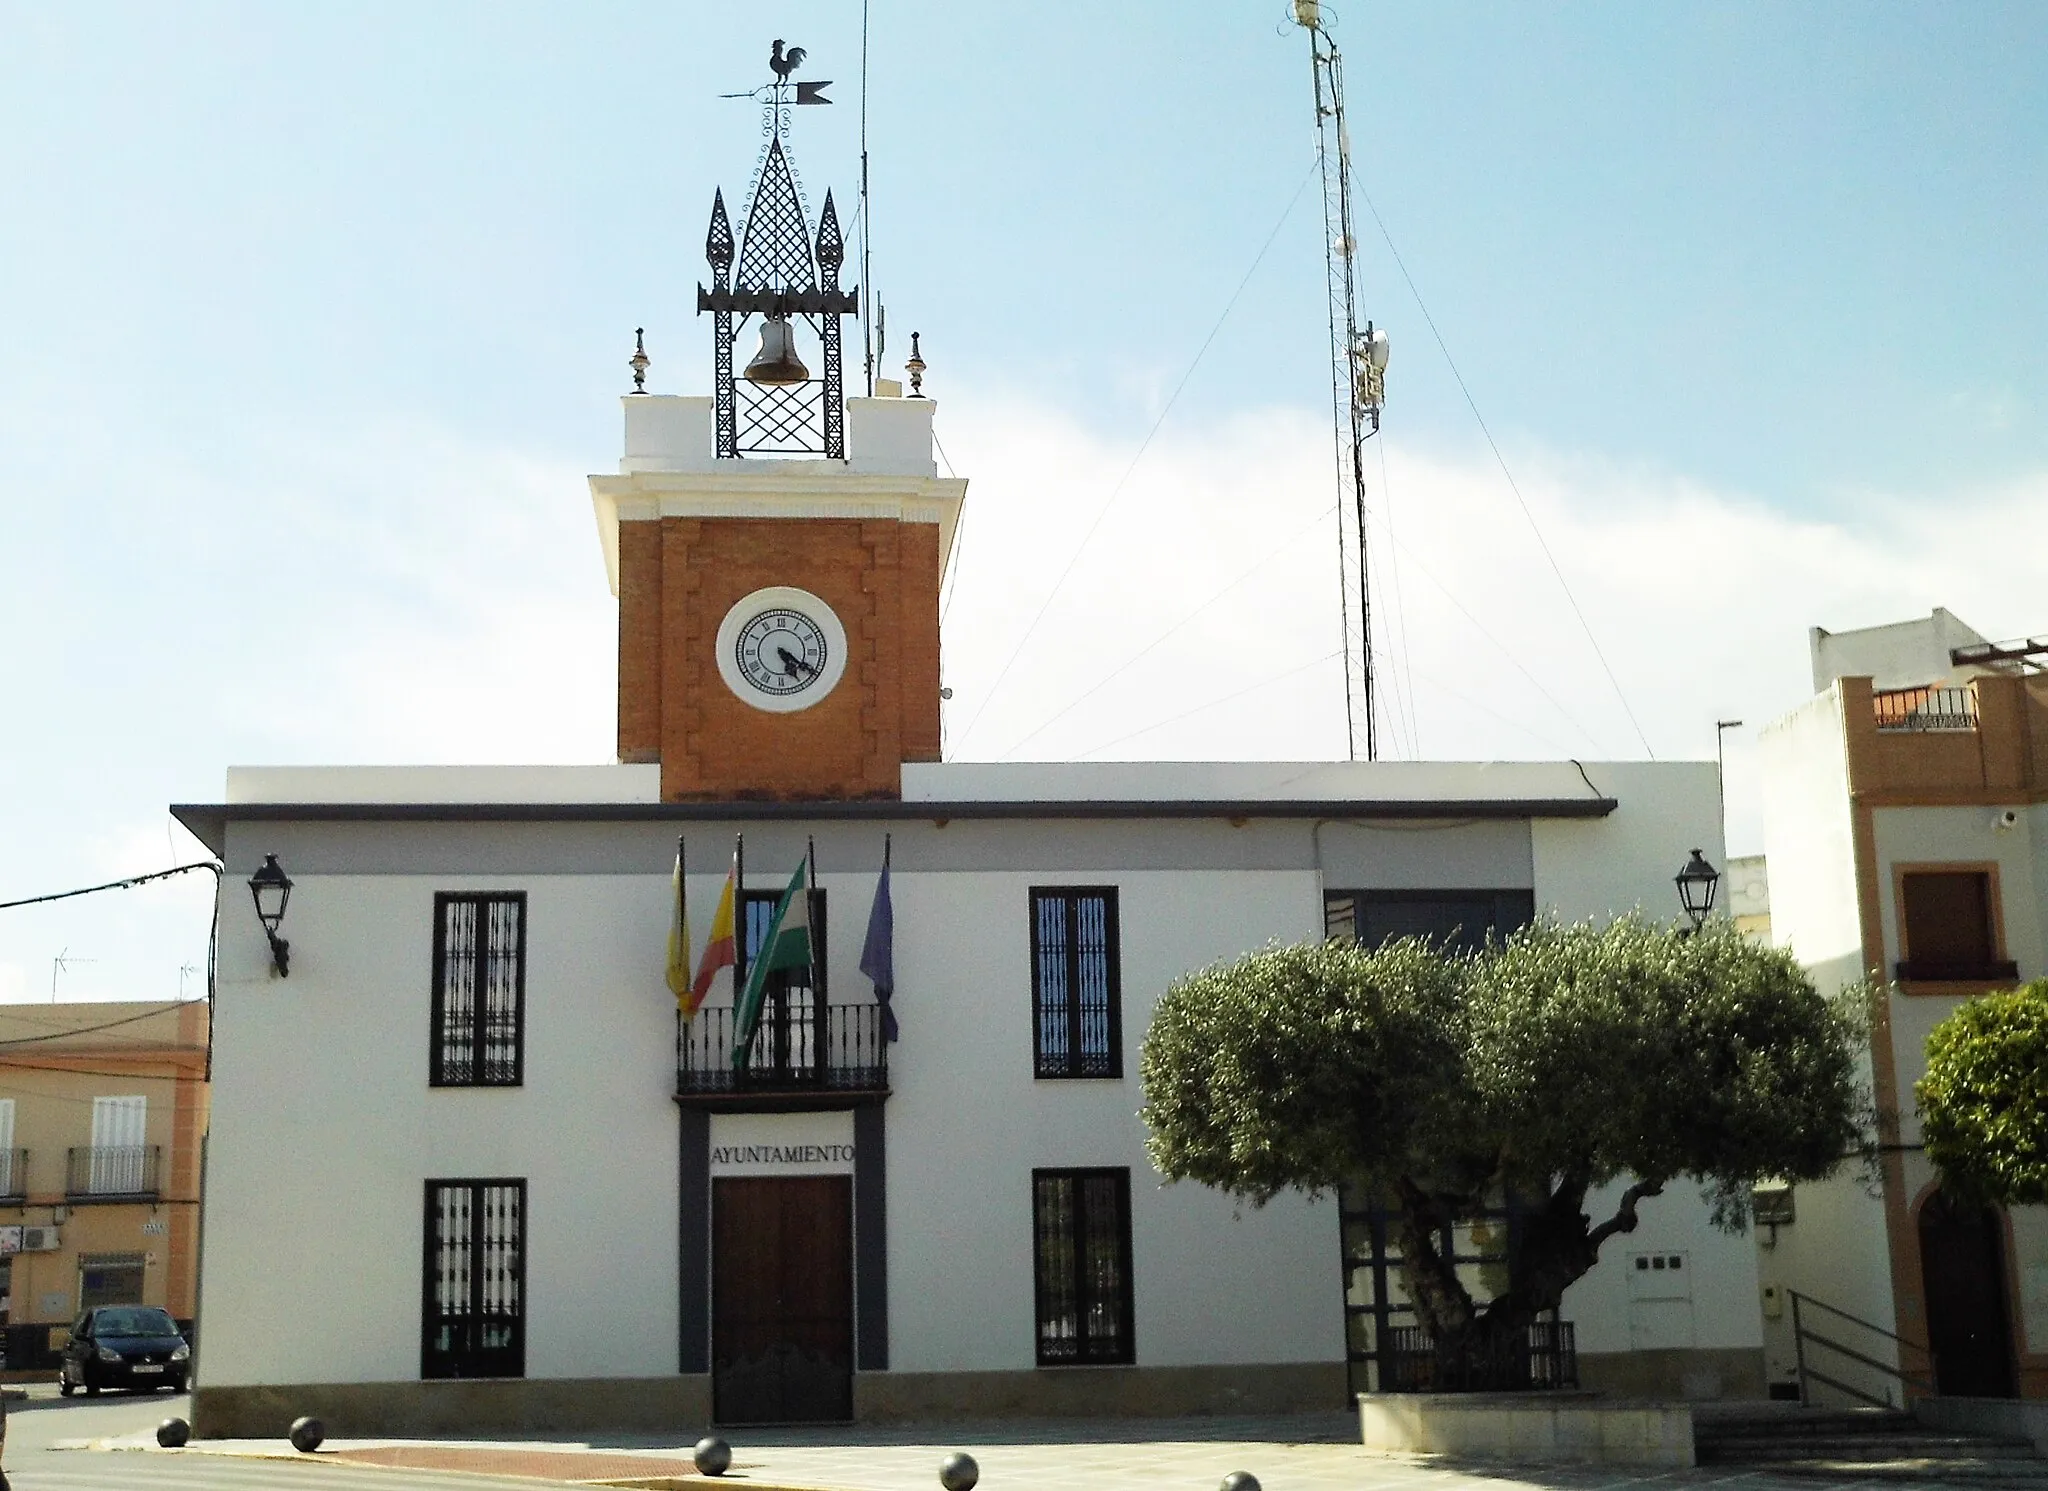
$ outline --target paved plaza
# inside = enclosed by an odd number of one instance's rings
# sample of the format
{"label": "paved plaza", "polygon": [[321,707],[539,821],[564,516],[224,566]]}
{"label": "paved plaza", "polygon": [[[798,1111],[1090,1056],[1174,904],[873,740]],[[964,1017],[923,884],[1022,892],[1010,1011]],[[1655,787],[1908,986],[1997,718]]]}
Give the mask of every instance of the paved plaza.
{"label": "paved plaza", "polygon": [[[1769,1476],[1732,1467],[1651,1473],[1600,1467],[1517,1467],[1488,1463],[1457,1464],[1368,1453],[1357,1444],[1354,1418],[1333,1414],[1263,1418],[1055,1421],[728,1431],[735,1461],[726,1479],[739,1491],[816,1487],[818,1491],[937,1491],[939,1462],[952,1450],[966,1450],[979,1461],[983,1491],[1170,1491],[1212,1491],[1231,1470],[1251,1471],[1267,1491],[1623,1491],[1638,1487],[1739,1487],[1743,1491],[1815,1491],[1815,1487],[1881,1484]],[[716,1485],[689,1472],[690,1439],[630,1435],[481,1442],[330,1439],[316,1456],[300,1456],[281,1440],[210,1441],[176,1451],[161,1450],[138,1416],[85,1438],[52,1437],[49,1449],[76,1453],[76,1472],[104,1467],[111,1484],[206,1484],[210,1473],[222,1485],[264,1485],[485,1488],[552,1483],[660,1488]],[[33,1491],[42,1477],[16,1472],[16,1486]],[[1886,1488],[1945,1484],[1886,1479]],[[83,1485],[86,1481],[62,1474],[46,1484]],[[54,1468],[67,1454],[41,1459],[37,1469]]]}

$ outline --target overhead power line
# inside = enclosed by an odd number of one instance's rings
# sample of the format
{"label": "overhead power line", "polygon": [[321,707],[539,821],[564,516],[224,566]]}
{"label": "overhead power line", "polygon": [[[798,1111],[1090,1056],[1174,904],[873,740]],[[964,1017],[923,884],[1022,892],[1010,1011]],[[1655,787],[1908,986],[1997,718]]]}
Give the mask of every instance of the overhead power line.
{"label": "overhead power line", "polygon": [[218,861],[208,860],[180,865],[172,868],[96,885],[24,898],[0,903],[0,910],[51,902],[112,890],[126,889],[198,870],[207,870],[218,876],[222,873],[222,867]]}

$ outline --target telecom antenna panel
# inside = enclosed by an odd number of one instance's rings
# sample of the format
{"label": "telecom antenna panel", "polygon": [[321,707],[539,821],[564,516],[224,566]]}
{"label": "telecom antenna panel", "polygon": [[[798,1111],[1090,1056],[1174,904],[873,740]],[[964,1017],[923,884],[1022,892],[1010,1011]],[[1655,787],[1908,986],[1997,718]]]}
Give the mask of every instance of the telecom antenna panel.
{"label": "telecom antenna panel", "polygon": [[1378,746],[1363,456],[1365,442],[1379,432],[1388,348],[1387,333],[1358,317],[1348,134],[1345,121],[1341,55],[1326,25],[1320,0],[1293,0],[1293,18],[1310,39],[1326,238],[1326,278],[1331,356],[1334,436],[1339,489],[1338,548],[1345,667],[1348,753],[1351,759],[1378,759]]}

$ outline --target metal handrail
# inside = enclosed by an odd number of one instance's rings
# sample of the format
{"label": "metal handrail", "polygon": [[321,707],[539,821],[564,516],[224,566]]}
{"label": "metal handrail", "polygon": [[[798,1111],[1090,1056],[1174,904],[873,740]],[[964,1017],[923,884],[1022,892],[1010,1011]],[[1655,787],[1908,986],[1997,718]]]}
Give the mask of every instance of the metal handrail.
{"label": "metal handrail", "polygon": [[849,1005],[829,1004],[765,1012],[742,1063],[733,1062],[732,1011],[726,1007],[705,1007],[677,1029],[677,1096],[682,1097],[728,1097],[744,1092],[764,1094],[822,1091],[870,1093],[887,1091],[887,1050],[881,1006],[870,1003]]}
{"label": "metal handrail", "polygon": [[1931,1377],[1920,1375],[1858,1351],[1806,1327],[1802,1319],[1801,1303],[1820,1310],[1931,1359],[1931,1349],[1817,1298],[1787,1289],[1792,1305],[1796,1361],[1801,1403],[1811,1405],[1810,1380],[1820,1382],[1872,1406],[1890,1408],[1904,1405],[1892,1403],[1888,1395],[1882,1399],[1809,1366],[1805,1349],[1809,1341],[1900,1381],[1903,1398],[1908,1387],[1933,1396],[1937,1390]]}
{"label": "metal handrail", "polygon": [[1974,690],[1966,687],[1921,687],[1873,691],[1872,698],[1877,730],[1884,732],[1954,732],[1973,731],[1978,728],[1978,706]]}

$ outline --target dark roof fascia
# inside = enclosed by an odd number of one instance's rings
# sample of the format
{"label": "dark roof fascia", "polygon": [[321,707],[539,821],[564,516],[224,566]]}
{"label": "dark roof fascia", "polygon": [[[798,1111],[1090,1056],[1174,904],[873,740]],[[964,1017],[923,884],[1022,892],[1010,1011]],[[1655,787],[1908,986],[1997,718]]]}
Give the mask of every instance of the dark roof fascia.
{"label": "dark roof fascia", "polygon": [[1075,820],[1191,819],[1439,820],[1585,819],[1609,816],[1619,804],[1612,796],[1561,798],[1465,799],[1057,800],[908,801],[897,799],[822,801],[737,801],[626,803],[261,803],[171,805],[172,815],[217,853],[222,852],[227,822],[682,822]]}

